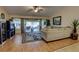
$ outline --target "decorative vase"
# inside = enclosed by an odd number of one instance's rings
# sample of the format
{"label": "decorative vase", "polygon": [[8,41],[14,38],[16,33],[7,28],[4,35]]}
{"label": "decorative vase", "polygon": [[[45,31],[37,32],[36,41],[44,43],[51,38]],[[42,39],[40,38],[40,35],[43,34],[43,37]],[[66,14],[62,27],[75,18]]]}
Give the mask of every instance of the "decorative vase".
{"label": "decorative vase", "polygon": [[71,32],[71,37],[73,40],[77,40],[78,38],[78,34],[73,32],[72,34]]}

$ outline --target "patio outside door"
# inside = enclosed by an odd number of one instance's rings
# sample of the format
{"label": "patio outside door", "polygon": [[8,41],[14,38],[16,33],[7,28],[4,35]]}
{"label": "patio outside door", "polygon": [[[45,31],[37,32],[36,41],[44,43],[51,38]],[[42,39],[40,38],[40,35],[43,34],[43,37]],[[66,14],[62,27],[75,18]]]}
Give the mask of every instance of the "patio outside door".
{"label": "patio outside door", "polygon": [[24,28],[26,33],[27,32],[31,32],[31,33],[35,32],[39,32],[40,30],[40,21],[38,20],[34,21],[36,20],[32,21],[25,21]]}

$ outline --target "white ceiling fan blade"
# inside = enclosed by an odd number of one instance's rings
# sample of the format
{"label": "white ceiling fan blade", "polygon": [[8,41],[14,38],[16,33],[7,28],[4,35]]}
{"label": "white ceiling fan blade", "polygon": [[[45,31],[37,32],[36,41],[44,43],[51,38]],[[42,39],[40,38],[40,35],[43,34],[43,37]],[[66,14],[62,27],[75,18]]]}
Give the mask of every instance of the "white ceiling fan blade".
{"label": "white ceiling fan blade", "polygon": [[33,11],[33,9],[29,9],[29,10],[26,11],[29,12]]}
{"label": "white ceiling fan blade", "polygon": [[44,9],[39,9],[38,12],[42,12],[43,10]]}

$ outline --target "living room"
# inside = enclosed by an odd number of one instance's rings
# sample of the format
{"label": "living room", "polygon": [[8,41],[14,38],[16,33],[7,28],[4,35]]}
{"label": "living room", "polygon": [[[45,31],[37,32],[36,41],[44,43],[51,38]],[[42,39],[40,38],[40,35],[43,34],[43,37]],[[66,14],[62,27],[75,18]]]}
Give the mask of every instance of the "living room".
{"label": "living room", "polygon": [[[78,18],[79,20],[78,14],[79,16],[79,7],[77,6],[1,6],[0,9],[1,19],[0,21],[2,22],[11,21],[12,19],[12,24],[14,23],[13,27],[11,28],[15,27],[13,31],[9,38],[6,38],[6,40],[4,40],[4,43],[2,38],[1,42],[0,51],[32,51],[32,52],[36,51],[40,52],[38,51],[49,51],[47,52],[56,51],[79,51],[78,48],[79,50],[78,46],[72,50],[70,49],[72,48],[65,48],[67,49],[63,48],[69,46],[76,44],[76,46],[79,42],[78,37],[79,31],[77,26],[76,31],[77,35],[71,37],[72,32],[74,32],[73,29],[74,31],[73,26],[74,28],[73,24],[74,20],[79,21]],[[8,33],[7,35],[9,36],[8,30],[7,32]],[[62,50],[59,50],[60,49]],[[67,50],[68,49],[70,50]]]}

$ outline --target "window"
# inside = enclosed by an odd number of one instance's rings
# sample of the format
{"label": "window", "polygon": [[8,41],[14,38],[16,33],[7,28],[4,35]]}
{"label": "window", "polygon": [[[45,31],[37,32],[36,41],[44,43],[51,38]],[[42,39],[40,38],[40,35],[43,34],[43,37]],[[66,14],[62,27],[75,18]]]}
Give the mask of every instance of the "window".
{"label": "window", "polygon": [[13,23],[14,21],[15,27],[16,29],[20,29],[21,27],[21,20],[17,18],[14,18]]}

